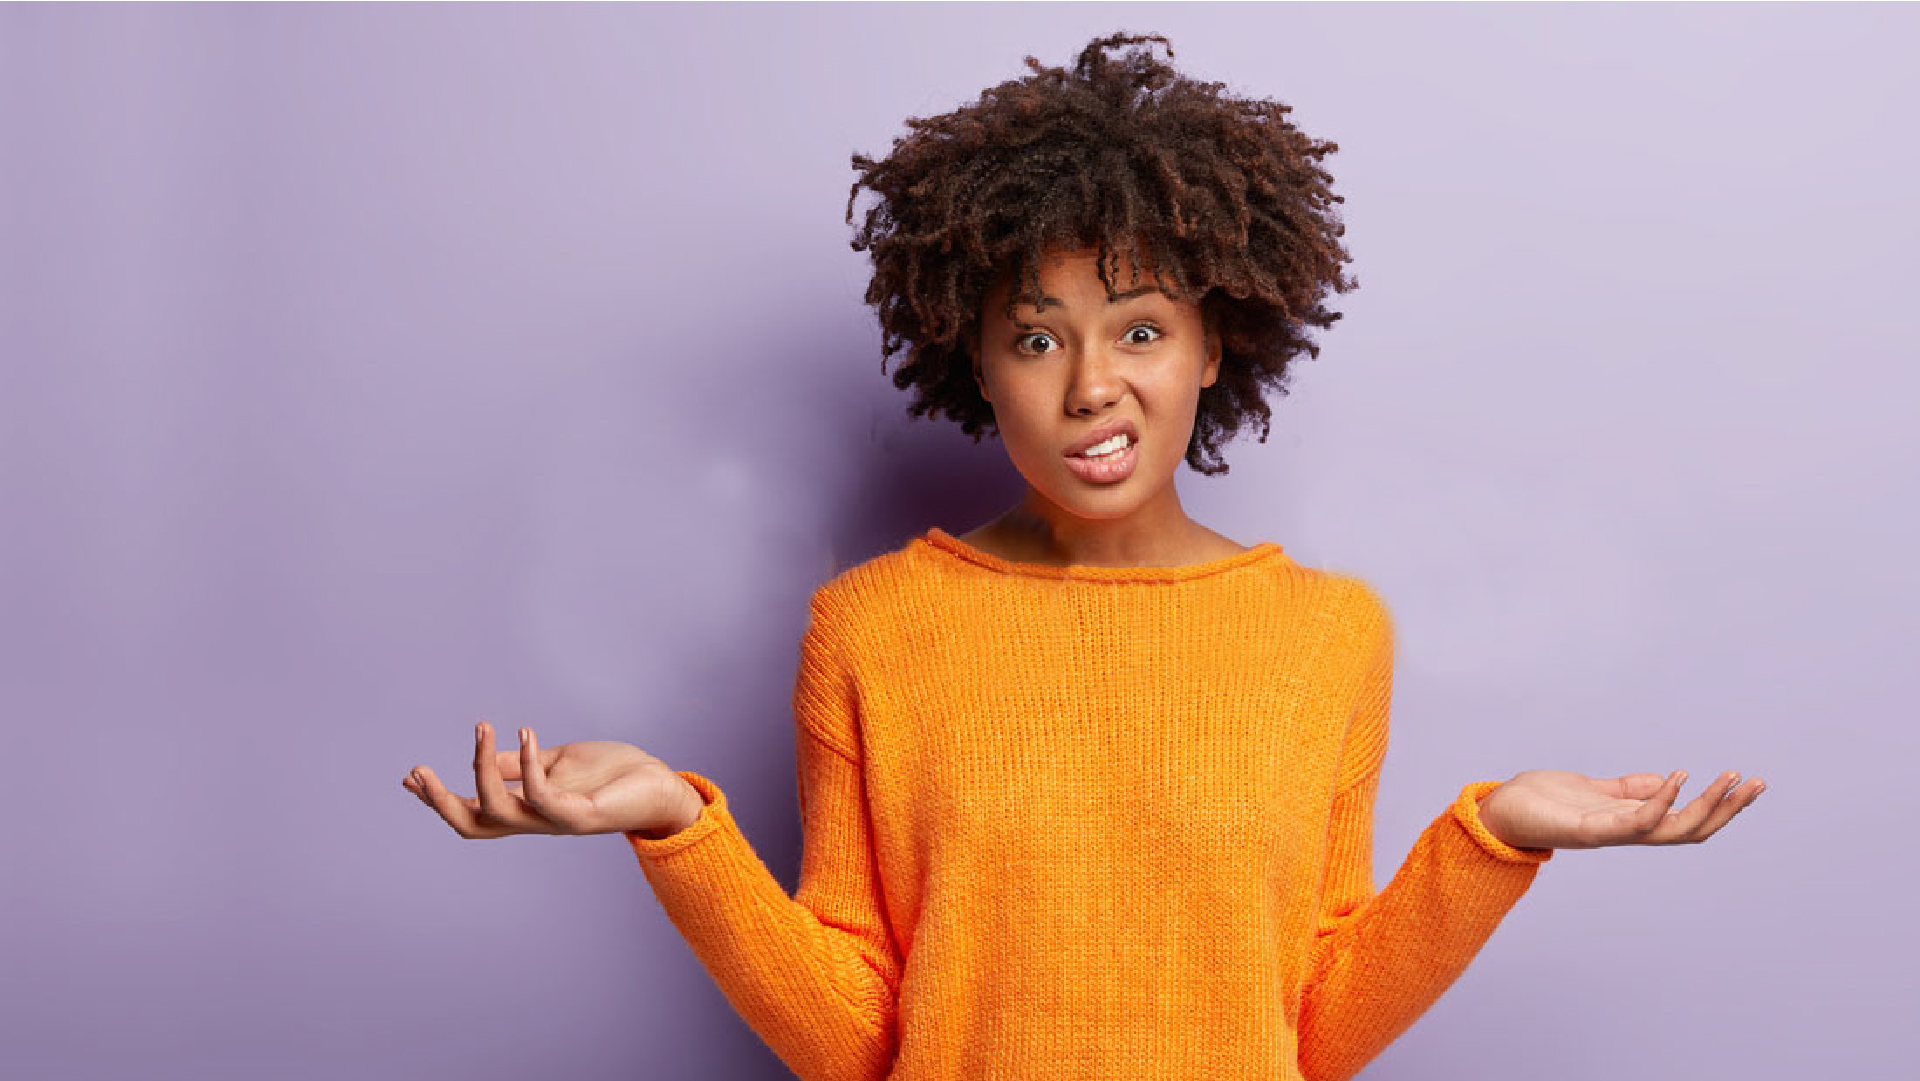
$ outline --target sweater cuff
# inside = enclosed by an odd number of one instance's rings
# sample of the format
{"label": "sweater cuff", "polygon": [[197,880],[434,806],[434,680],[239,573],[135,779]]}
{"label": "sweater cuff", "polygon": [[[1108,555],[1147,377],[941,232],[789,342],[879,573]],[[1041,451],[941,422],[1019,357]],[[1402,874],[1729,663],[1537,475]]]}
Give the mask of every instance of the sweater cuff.
{"label": "sweater cuff", "polygon": [[1479,814],[1479,800],[1504,783],[1499,781],[1478,781],[1467,784],[1452,805],[1453,816],[1485,851],[1500,860],[1519,863],[1545,863],[1553,856],[1554,848],[1513,847],[1499,839],[1486,827]]}
{"label": "sweater cuff", "polygon": [[732,822],[724,794],[713,781],[695,772],[679,770],[677,774],[691,784],[703,799],[703,806],[695,822],[672,834],[661,838],[649,838],[634,830],[624,831],[637,858],[643,863],[657,861],[687,848]]}

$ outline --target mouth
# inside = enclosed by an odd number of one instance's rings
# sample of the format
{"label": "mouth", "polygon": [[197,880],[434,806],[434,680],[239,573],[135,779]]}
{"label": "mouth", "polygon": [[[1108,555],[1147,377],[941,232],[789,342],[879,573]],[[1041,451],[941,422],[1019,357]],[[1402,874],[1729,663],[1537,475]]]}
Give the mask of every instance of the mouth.
{"label": "mouth", "polygon": [[1123,432],[1103,443],[1093,445],[1090,450],[1106,450],[1104,454],[1077,453],[1065,455],[1064,460],[1069,471],[1085,482],[1096,484],[1110,484],[1122,481],[1131,475],[1137,463],[1137,444],[1131,434]]}
{"label": "mouth", "polygon": [[1118,419],[1104,423],[1068,447],[1063,454],[1069,457],[1086,456],[1088,451],[1097,450],[1111,453],[1125,450],[1119,444],[1112,442],[1116,436],[1124,436],[1128,446],[1138,442],[1138,432],[1130,420]]}

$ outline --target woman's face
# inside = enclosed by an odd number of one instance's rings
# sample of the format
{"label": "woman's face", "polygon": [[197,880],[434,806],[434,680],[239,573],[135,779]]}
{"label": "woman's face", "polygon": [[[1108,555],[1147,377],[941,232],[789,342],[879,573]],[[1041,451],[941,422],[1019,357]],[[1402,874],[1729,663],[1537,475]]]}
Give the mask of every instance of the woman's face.
{"label": "woman's face", "polygon": [[[999,435],[1013,463],[1035,493],[1075,516],[1092,519],[1123,518],[1146,509],[1148,518],[1179,514],[1173,479],[1189,448],[1200,390],[1215,383],[1220,362],[1219,342],[1207,340],[1198,303],[1175,300],[1158,290],[1147,266],[1134,276],[1123,256],[1116,270],[1115,298],[1110,302],[1098,275],[1096,249],[1049,253],[1039,268],[1042,297],[1038,307],[1023,299],[1010,322],[1004,313],[1012,275],[1004,273],[983,299],[973,367],[982,395],[991,403]],[[1126,427],[1132,446],[1107,459],[1070,456],[1068,452],[1115,425]]]}

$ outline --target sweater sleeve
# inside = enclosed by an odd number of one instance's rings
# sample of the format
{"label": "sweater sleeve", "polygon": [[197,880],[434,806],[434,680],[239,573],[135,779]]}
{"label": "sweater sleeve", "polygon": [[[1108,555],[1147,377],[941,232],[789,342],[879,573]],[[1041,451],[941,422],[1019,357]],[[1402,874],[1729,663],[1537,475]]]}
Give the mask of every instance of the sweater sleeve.
{"label": "sweater sleeve", "polygon": [[718,786],[699,773],[678,771],[703,796],[704,807],[693,825],[664,838],[650,839],[631,831],[625,834],[663,909],[739,1015],[802,1081],[879,1081],[890,1071],[896,1047],[896,994],[902,965],[886,918],[873,853],[857,726],[856,696],[830,618],[817,591],[802,645],[794,696],[797,777],[803,849],[797,888],[791,898],[742,835]]}
{"label": "sweater sleeve", "polygon": [[1478,818],[1478,800],[1500,784],[1496,781],[1472,781],[1420,835],[1389,884],[1375,892],[1372,875],[1373,809],[1386,748],[1394,646],[1393,626],[1382,609],[1368,667],[1343,751],[1329,829],[1328,864],[1300,1016],[1299,1066],[1307,1081],[1343,1081],[1355,1075],[1418,1019],[1463,972],[1554,850],[1510,847],[1493,835]]}

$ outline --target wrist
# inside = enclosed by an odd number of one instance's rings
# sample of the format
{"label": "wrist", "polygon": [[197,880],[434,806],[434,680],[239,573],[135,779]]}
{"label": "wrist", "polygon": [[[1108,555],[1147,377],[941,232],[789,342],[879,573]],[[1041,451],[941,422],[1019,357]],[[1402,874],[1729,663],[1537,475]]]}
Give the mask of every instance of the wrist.
{"label": "wrist", "polygon": [[1500,823],[1497,810],[1492,814],[1488,813],[1488,799],[1499,789],[1495,788],[1487,791],[1478,796],[1475,801],[1477,815],[1482,825],[1493,838],[1504,844],[1513,845]]}
{"label": "wrist", "polygon": [[683,831],[697,822],[706,805],[704,798],[692,784],[676,773],[678,788],[672,804],[674,811],[665,824],[654,829],[633,831],[647,840],[661,840]]}
{"label": "wrist", "polygon": [[1519,862],[1542,862],[1551,857],[1554,849],[1548,846],[1538,846],[1537,840],[1516,834],[1507,818],[1513,810],[1513,793],[1498,794],[1504,786],[1503,782],[1483,781],[1469,784],[1455,805],[1456,816],[1471,834],[1494,855],[1502,859]]}

